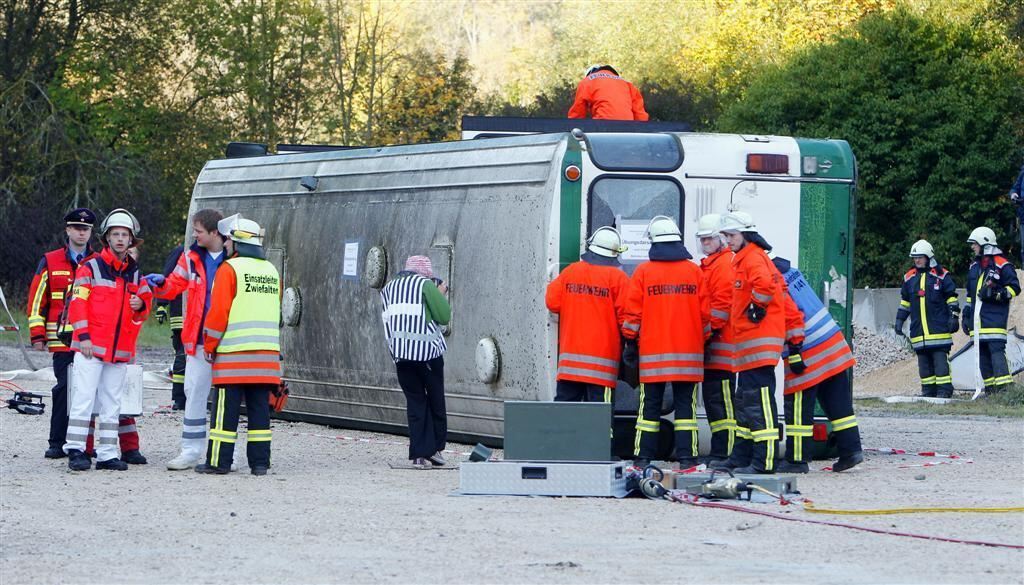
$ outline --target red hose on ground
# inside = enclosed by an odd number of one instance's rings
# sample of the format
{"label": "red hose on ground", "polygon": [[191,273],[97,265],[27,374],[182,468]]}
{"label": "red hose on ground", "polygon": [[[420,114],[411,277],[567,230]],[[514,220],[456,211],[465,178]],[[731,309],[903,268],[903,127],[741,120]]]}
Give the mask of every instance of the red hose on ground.
{"label": "red hose on ground", "polygon": [[900,532],[829,521],[795,517],[718,502],[703,501],[689,494],[680,494],[669,492],[671,501],[693,505],[699,507],[717,508],[749,513],[783,520],[839,527],[874,533],[946,542],[1003,548],[1019,549],[1024,550],[1024,545],[1020,545],[968,540],[945,537]]}

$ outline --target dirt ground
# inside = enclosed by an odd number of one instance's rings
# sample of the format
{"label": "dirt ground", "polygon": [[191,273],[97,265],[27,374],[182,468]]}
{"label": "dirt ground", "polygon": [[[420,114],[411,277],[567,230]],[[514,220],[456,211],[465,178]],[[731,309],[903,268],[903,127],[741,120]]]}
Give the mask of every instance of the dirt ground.
{"label": "dirt ground", "polygon": [[[48,416],[26,416],[4,408],[0,413],[0,582],[5,584],[51,582],[101,583],[552,582],[585,583],[636,582],[817,583],[1023,583],[1024,550],[966,545],[877,534],[780,520],[736,512],[637,499],[478,497],[453,495],[459,480],[457,470],[395,470],[386,464],[405,459],[405,438],[275,421],[272,472],[264,478],[250,475],[243,459],[240,472],[220,477],[167,471],[162,464],[176,454],[180,415],[160,413],[138,419],[143,448],[151,463],[122,472],[68,472],[65,460],[44,460]],[[865,464],[842,475],[819,470],[826,462],[815,463],[812,474],[798,478],[802,492],[820,507],[871,508],[914,506],[1024,506],[1024,421],[987,418],[860,416],[864,446],[962,454],[974,463],[902,468],[941,460],[923,457],[869,454]],[[744,504],[749,508],[904,532],[1024,545],[1024,514],[924,514],[881,516],[822,516],[775,504]],[[147,390],[148,406],[169,403],[169,390]],[[8,351],[0,353],[0,371],[20,367]],[[24,382],[26,389],[48,391],[46,382]],[[450,445],[454,451],[469,451],[465,445]]]}

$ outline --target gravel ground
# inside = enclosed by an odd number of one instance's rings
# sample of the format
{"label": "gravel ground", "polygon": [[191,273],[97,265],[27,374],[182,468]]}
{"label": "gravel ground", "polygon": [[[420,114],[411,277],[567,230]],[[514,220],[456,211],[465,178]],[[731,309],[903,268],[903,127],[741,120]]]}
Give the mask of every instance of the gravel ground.
{"label": "gravel ground", "polygon": [[[267,477],[252,477],[243,463],[239,473],[219,477],[166,471],[162,464],[176,453],[180,419],[177,413],[155,414],[138,419],[144,451],[152,463],[122,472],[68,472],[65,460],[43,460],[48,417],[24,416],[4,408],[0,413],[0,575],[2,583],[72,582],[180,583],[437,582],[565,582],[662,581],[788,583],[1023,583],[1024,551],[904,538],[639,499],[476,497],[452,496],[458,485],[458,470],[392,470],[386,463],[404,460],[406,449],[403,437],[330,429],[309,424],[274,422],[274,466]],[[937,460],[913,456],[871,455],[861,467],[840,475],[816,470],[798,480],[803,493],[820,507],[869,508],[908,506],[1022,506],[1024,422],[982,418],[860,417],[865,446],[961,453],[974,464],[900,468]],[[750,508],[891,530],[1024,545],[1024,514],[926,514],[883,516],[822,516],[772,504],[745,504]],[[147,390],[148,406],[167,403],[167,389]],[[47,383],[25,382],[26,390],[47,390]],[[9,354],[0,354],[0,370],[11,369]],[[366,441],[338,440],[338,434]]]}
{"label": "gravel ground", "polygon": [[857,363],[854,369],[855,377],[863,376],[876,370],[884,368],[892,364],[914,357],[914,353],[907,342],[902,338],[897,341],[894,334],[889,337],[877,334],[865,327],[854,326],[853,349]]}

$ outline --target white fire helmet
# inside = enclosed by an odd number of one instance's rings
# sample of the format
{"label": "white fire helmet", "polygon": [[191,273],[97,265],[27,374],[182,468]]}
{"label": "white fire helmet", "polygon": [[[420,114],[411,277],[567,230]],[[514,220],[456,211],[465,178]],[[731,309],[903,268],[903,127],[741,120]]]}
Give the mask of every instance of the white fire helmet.
{"label": "white fire helmet", "polygon": [[914,243],[911,249],[909,256],[912,258],[918,256],[925,256],[930,260],[934,258],[934,250],[932,245],[927,241],[922,239]]}
{"label": "white fire helmet", "polygon": [[757,227],[751,215],[745,212],[739,211],[734,211],[721,217],[721,223],[718,229],[721,232],[738,232],[757,231]]}
{"label": "white fire helmet", "polygon": [[260,227],[258,223],[252,220],[244,218],[239,214],[234,215],[221,219],[217,225],[219,233],[224,236],[229,237],[234,241],[259,246],[263,245],[264,230]]}
{"label": "white fire helmet", "polygon": [[133,244],[138,241],[138,238],[141,228],[138,221],[133,214],[122,208],[117,208],[109,213],[102,222],[100,231],[104,241],[109,230],[115,227],[122,227],[128,229],[132,235]]}
{"label": "white fire helmet", "polygon": [[605,257],[614,258],[627,249],[621,242],[621,237],[619,233],[615,228],[608,226],[602,226],[597,229],[587,241],[589,251]]}
{"label": "white fire helmet", "polygon": [[[696,234],[697,244],[705,255],[710,255],[719,251],[726,244],[718,229],[721,222],[721,214],[712,213],[701,216],[698,220]],[[713,238],[718,242],[712,241],[705,243],[703,240],[707,238]]]}
{"label": "white fire helmet", "polygon": [[654,243],[682,241],[682,237],[681,232],[674,220],[667,216],[660,215],[653,218],[650,222],[647,229],[647,237]]}
{"label": "white fire helmet", "polygon": [[998,246],[996,236],[993,230],[987,227],[982,226],[974,229],[969,236],[967,240],[968,243],[975,243],[983,247],[988,246]]}

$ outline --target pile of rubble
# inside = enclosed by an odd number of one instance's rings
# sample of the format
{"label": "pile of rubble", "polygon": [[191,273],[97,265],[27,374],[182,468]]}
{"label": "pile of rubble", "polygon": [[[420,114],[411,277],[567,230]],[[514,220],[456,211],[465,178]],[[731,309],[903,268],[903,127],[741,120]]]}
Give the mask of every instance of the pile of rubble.
{"label": "pile of rubble", "polygon": [[865,327],[854,325],[853,350],[857,363],[854,369],[854,377],[862,376],[870,372],[913,357],[915,357],[909,343],[904,337],[897,338],[893,332],[888,335],[876,333]]}

